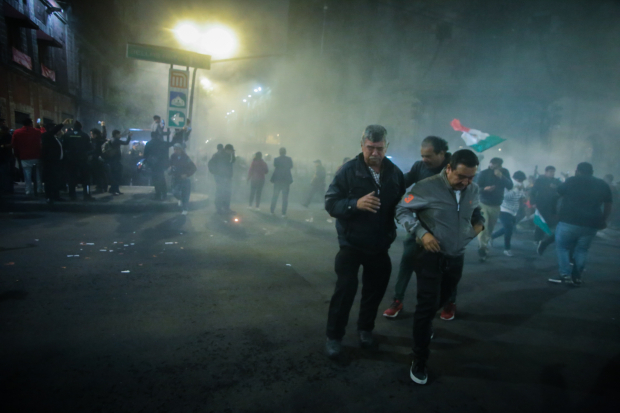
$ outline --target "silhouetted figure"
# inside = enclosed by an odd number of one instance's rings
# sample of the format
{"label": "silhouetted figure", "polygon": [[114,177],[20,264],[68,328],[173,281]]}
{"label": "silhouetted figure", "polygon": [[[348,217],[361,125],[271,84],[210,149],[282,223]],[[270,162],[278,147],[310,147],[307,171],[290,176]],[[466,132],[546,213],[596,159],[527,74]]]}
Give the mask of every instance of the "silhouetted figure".
{"label": "silhouetted figure", "polygon": [[291,158],[286,155],[286,149],[281,147],[279,151],[280,156],[274,159],[274,171],[271,178],[271,181],[274,185],[273,195],[270,210],[272,214],[275,214],[276,205],[281,192],[282,194],[282,217],[286,217],[288,205],[288,199],[290,187],[293,181],[291,170],[293,167],[293,162]]}

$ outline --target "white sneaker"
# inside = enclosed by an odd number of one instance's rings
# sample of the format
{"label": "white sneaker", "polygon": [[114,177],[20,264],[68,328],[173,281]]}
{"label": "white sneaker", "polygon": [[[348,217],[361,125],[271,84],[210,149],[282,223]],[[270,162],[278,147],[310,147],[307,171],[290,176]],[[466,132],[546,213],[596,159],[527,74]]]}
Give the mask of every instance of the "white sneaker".
{"label": "white sneaker", "polygon": [[509,256],[507,257],[512,257],[515,255],[510,251],[512,250],[504,250],[504,255]]}
{"label": "white sneaker", "polygon": [[182,213],[182,215],[188,215],[188,211],[187,210],[183,210]]}
{"label": "white sneaker", "polygon": [[182,205],[182,201],[179,200],[178,202],[178,206],[181,207]]}

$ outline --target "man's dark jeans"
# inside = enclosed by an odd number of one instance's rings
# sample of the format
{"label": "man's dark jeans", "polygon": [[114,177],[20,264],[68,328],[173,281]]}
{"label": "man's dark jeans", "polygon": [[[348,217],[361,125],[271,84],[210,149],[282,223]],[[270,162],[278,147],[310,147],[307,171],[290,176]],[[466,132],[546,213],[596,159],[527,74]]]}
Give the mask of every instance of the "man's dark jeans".
{"label": "man's dark jeans", "polygon": [[416,264],[417,286],[417,306],[414,314],[413,331],[414,342],[413,351],[415,359],[427,360],[429,356],[429,350],[432,322],[438,310],[446,304],[455,291],[458,283],[461,279],[464,261],[464,255],[456,257],[449,257],[439,253],[425,252],[418,257]]}
{"label": "man's dark jeans", "polygon": [[159,200],[164,200],[167,195],[167,186],[165,176],[164,174],[165,170],[160,168],[153,168],[151,177],[152,179],[152,183],[154,187],[155,191],[155,198]]}
{"label": "man's dark jeans", "polygon": [[[402,302],[408,285],[416,266],[416,257],[423,253],[423,247],[417,244],[415,235],[409,234],[403,243],[404,249],[399,268],[399,271],[395,287],[394,299]],[[453,293],[449,300],[450,304],[456,302],[457,289],[455,288]]]}
{"label": "man's dark jeans", "polygon": [[290,183],[280,183],[276,182],[274,185],[274,189],[271,206],[271,213],[275,213],[276,206],[277,202],[280,192],[282,192],[282,214],[286,216],[288,204],[288,199],[290,187]]}
{"label": "man's dark jeans", "polygon": [[500,220],[503,226],[500,230],[494,232],[491,239],[495,239],[503,235],[504,237],[504,250],[511,250],[511,240],[516,223],[515,222],[515,216],[507,212],[500,212],[499,220]]}
{"label": "man's dark jeans", "polygon": [[226,213],[230,211],[231,198],[232,194],[232,177],[224,177],[215,175],[216,193],[214,202],[216,209],[218,213]]}
{"label": "man's dark jeans", "polygon": [[337,277],[336,287],[330,303],[327,326],[327,338],[340,340],[344,336],[350,313],[358,288],[358,272],[361,265],[363,267],[362,280],[362,295],[357,326],[358,330],[370,331],[374,329],[378,307],[384,295],[388,285],[392,267],[390,258],[387,251],[371,254],[349,247],[341,247],[335,259],[335,270]]}

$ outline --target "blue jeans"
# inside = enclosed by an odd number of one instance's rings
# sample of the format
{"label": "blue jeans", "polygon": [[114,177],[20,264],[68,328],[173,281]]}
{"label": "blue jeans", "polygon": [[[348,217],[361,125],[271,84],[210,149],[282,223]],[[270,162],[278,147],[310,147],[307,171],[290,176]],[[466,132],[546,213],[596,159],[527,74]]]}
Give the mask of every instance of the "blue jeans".
{"label": "blue jeans", "polygon": [[[573,275],[576,278],[580,278],[585,266],[588,250],[594,237],[598,229],[574,225],[562,222],[557,225],[555,234],[556,240],[556,250],[558,257],[560,276],[569,276]],[[574,266],[572,270],[570,263],[572,255]]]}
{"label": "blue jeans", "polygon": [[181,206],[183,210],[188,210],[191,191],[191,178],[176,178],[174,181],[172,192],[177,199],[181,201]]}

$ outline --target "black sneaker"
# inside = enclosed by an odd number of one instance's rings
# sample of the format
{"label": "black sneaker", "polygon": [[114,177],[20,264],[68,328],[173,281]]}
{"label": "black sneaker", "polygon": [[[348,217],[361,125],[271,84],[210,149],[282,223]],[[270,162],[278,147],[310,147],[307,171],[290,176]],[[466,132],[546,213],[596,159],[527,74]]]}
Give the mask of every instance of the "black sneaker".
{"label": "black sneaker", "polygon": [[577,286],[581,286],[582,285],[582,281],[581,277],[573,276],[572,277],[572,281],[573,285]]}
{"label": "black sneaker", "polygon": [[480,262],[485,262],[487,258],[487,251],[482,248],[481,247],[478,251],[479,258]]}
{"label": "black sneaker", "polygon": [[374,346],[375,345],[375,341],[372,332],[370,331],[359,330],[358,333],[361,348],[369,348]]}
{"label": "black sneaker", "polygon": [[325,350],[327,356],[332,359],[337,358],[340,354],[342,350],[342,347],[341,340],[333,339],[329,339],[329,337],[326,341]]}
{"label": "black sneaker", "polygon": [[565,284],[573,284],[573,279],[569,276],[556,276],[558,277],[553,277],[548,279],[548,281],[552,283]]}
{"label": "black sneaker", "polygon": [[410,378],[416,383],[422,385],[426,384],[428,379],[428,374],[426,366],[426,362],[421,360],[413,361],[410,371]]}

